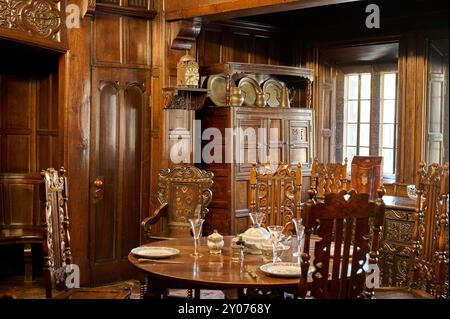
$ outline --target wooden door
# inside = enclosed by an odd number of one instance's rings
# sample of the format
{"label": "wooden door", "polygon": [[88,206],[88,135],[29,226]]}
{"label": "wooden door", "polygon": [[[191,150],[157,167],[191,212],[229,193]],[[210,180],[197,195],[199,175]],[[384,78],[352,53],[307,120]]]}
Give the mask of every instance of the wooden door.
{"label": "wooden door", "polygon": [[91,161],[90,174],[90,244],[91,282],[95,283],[128,278],[134,273],[128,262],[127,256],[131,249],[139,245],[140,239],[140,221],[142,217],[142,202],[141,197],[143,180],[141,180],[143,164],[143,138],[145,94],[145,74],[141,71],[130,69],[111,69],[93,68],[93,84],[91,118],[91,143],[92,147],[90,157]]}

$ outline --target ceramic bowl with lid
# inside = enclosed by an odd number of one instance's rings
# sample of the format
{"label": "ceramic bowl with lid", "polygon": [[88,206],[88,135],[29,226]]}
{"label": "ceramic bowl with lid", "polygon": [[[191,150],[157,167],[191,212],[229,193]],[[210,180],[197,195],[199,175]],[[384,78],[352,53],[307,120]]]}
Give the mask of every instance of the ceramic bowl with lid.
{"label": "ceramic bowl with lid", "polygon": [[269,239],[270,235],[268,231],[265,229],[261,227],[251,227],[241,234],[242,238],[245,242],[245,246],[248,248],[247,252],[251,254],[261,254],[261,249],[262,243]]}

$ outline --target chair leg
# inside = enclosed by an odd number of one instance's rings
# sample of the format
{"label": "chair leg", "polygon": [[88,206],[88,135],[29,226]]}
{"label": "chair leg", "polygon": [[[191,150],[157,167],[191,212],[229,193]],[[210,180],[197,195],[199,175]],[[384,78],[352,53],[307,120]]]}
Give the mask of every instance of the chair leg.
{"label": "chair leg", "polygon": [[32,245],[33,244],[28,243],[24,244],[24,263],[25,267],[24,276],[24,281],[28,283],[32,282]]}
{"label": "chair leg", "polygon": [[146,291],[147,287],[146,278],[142,281],[140,281],[140,299],[144,299],[144,298]]}

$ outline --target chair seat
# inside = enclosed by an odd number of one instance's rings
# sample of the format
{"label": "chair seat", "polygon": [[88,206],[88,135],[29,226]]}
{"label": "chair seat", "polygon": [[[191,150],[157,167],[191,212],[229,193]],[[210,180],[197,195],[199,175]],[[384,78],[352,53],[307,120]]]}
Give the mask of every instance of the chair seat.
{"label": "chair seat", "polygon": [[67,289],[59,293],[55,297],[55,299],[130,299],[131,293],[131,288],[121,289],[99,288],[81,288]]}
{"label": "chair seat", "polygon": [[41,243],[43,239],[42,233],[42,229],[9,229],[5,228],[0,230],[0,244],[29,243]]}
{"label": "chair seat", "polygon": [[405,287],[381,287],[374,290],[374,298],[377,299],[433,299],[433,296],[429,294],[424,291],[417,289],[409,289]]}

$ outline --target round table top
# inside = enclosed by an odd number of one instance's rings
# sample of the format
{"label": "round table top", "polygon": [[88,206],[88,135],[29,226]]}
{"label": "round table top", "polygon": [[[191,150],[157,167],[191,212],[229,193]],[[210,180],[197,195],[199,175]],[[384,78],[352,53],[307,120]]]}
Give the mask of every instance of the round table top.
{"label": "round table top", "polygon": [[[206,242],[206,237],[200,239],[199,252],[203,255],[197,258],[190,255],[194,249],[194,243],[192,238],[183,238],[172,240],[163,240],[142,246],[172,247],[179,250],[180,254],[171,258],[162,260],[183,262],[174,264],[166,263],[138,262],[138,257],[131,253],[128,256],[130,263],[152,277],[172,283],[177,282],[178,283],[190,284],[193,286],[216,287],[229,288],[263,288],[267,289],[274,288],[294,288],[298,286],[299,282],[299,278],[294,278],[274,277],[266,274],[260,270],[260,266],[266,263],[263,259],[263,255],[257,255],[245,254],[244,260],[236,262],[231,260],[231,240],[234,236],[224,236],[224,246],[222,250],[222,254],[210,254]],[[294,239],[289,250],[284,251],[281,258],[283,262],[298,262],[298,258],[293,256],[293,248],[298,247]],[[246,271],[251,270],[256,273],[256,278]]]}

